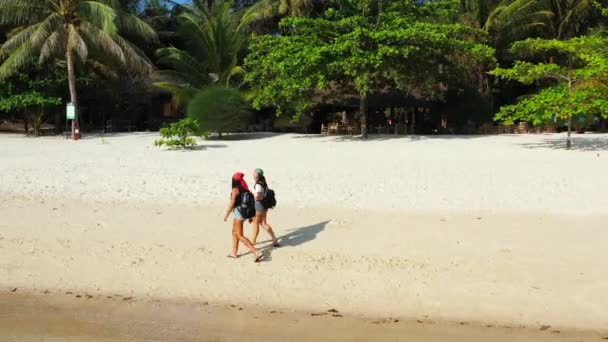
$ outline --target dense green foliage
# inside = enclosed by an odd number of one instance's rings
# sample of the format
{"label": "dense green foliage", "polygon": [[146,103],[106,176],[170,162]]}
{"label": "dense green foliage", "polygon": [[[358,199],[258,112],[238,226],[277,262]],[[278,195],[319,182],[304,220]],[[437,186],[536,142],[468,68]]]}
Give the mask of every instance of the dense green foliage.
{"label": "dense green foliage", "polygon": [[482,31],[457,24],[438,24],[418,19],[418,14],[425,10],[414,2],[400,1],[384,1],[386,8],[381,12],[373,14],[370,7],[363,2],[354,4],[350,16],[330,8],[323,17],[315,19],[301,18],[290,18],[282,21],[281,25],[285,32],[284,36],[263,36],[254,40],[247,61],[247,80],[259,91],[253,102],[257,108],[264,106],[276,106],[280,113],[288,108],[297,116],[311,109],[316,91],[348,91],[349,87],[361,97],[362,131],[366,136],[366,97],[378,91],[388,88],[407,92],[418,97],[430,98],[438,95],[436,84],[447,82],[482,63],[493,64],[493,49],[479,42],[484,36]]}
{"label": "dense green foliage", "polygon": [[514,54],[542,61],[532,61],[518,60],[511,69],[498,68],[490,73],[504,79],[518,81],[526,84],[530,84],[541,81],[544,86],[542,90],[535,94],[525,96],[522,100],[512,105],[504,106],[496,116],[496,119],[510,123],[519,120],[529,121],[535,124],[541,124],[553,120],[562,119],[568,121],[569,131],[572,125],[572,119],[579,117],[608,117],[608,39],[601,36],[594,36],[563,40],[530,39],[515,43],[511,50]]}
{"label": "dense green foliage", "polygon": [[251,113],[245,100],[244,95],[235,89],[221,86],[213,86],[205,89],[197,93],[189,104],[187,112],[187,117],[197,120],[200,124],[203,130],[220,134],[240,131],[246,129],[251,120]]}
{"label": "dense green foliage", "polygon": [[[78,103],[78,121],[87,128],[100,129],[108,119],[138,121],[137,127],[160,127],[169,95],[182,106],[177,111],[183,113],[192,99],[211,86],[228,103],[237,103],[236,111],[210,113],[199,125],[221,132],[243,130],[253,118],[248,106],[223,87],[235,88],[249,96],[254,108],[265,110],[256,114],[258,124],[273,112],[281,116],[275,120],[275,129],[303,129],[320,126],[324,111],[353,106],[352,99],[360,100],[357,117],[366,133],[368,110],[383,112],[373,100],[388,93],[406,100],[399,103],[429,104],[436,118],[448,113],[450,124],[478,126],[492,118],[509,123],[525,121],[535,124],[593,123],[606,115],[605,38],[601,35],[608,19],[607,0],[186,0],[0,0],[0,73],[3,110],[0,116],[33,121],[47,117],[61,128],[64,115],[56,100]],[[54,80],[29,87],[21,77],[23,72],[30,80]]]}
{"label": "dense green foliage", "polygon": [[13,77],[0,84],[0,112],[3,112],[19,116],[23,119],[26,129],[30,123],[34,131],[35,136],[39,135],[41,126],[50,109],[61,104],[62,100],[57,94],[58,83],[62,81],[61,79],[40,78],[42,72],[40,68],[33,68],[31,75],[25,74],[20,74]]}
{"label": "dense green foliage", "polygon": [[239,65],[238,55],[246,43],[248,38],[244,31],[251,16],[241,11],[234,11],[232,2],[228,0],[221,0],[215,2],[211,8],[207,8],[203,2],[195,2],[192,6],[188,6],[178,17],[178,31],[187,43],[185,49],[180,49],[176,47],[166,47],[158,50],[159,63],[164,69],[157,74],[160,81],[155,84],[169,90],[175,95],[180,103],[187,105],[194,95],[205,87],[217,83],[221,84],[238,86],[243,70]]}
{"label": "dense green foliage", "polygon": [[[82,63],[93,62],[99,69],[125,69],[142,73],[149,72],[153,66],[142,52],[119,33],[137,36],[147,41],[156,40],[156,32],[139,18],[123,10],[119,2],[110,0],[102,1],[72,0],[53,1],[45,0],[0,0],[0,25],[9,25],[15,27],[10,37],[0,48],[0,81],[31,65],[37,58],[39,64],[53,63],[57,60],[65,57],[68,84],[70,93],[70,103],[78,104],[76,85],[76,67],[78,62]],[[77,128],[80,121],[74,120]]]}
{"label": "dense green foliage", "polygon": [[185,149],[195,147],[197,143],[195,136],[206,136],[197,120],[190,118],[186,118],[174,123],[173,123],[168,127],[161,128],[160,131],[161,139],[155,140],[155,145],[159,147],[165,146],[171,149]]}

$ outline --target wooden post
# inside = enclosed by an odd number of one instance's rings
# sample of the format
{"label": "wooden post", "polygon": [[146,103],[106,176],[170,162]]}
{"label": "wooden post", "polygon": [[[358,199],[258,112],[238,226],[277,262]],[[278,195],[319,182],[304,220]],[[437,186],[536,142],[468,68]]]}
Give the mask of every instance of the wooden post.
{"label": "wooden post", "polygon": [[413,136],[415,134],[415,130],[416,114],[416,109],[415,107],[412,113],[412,119],[411,132]]}
{"label": "wooden post", "polygon": [[367,139],[368,137],[368,120],[367,99],[367,94],[364,94],[360,96],[360,108],[361,130],[361,134],[363,139]]}

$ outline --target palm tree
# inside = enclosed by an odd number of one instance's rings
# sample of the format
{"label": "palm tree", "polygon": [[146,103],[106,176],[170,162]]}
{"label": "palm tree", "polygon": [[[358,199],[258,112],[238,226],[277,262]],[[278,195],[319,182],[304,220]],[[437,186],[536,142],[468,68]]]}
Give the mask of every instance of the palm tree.
{"label": "palm tree", "polygon": [[552,15],[538,0],[461,0],[461,7],[463,15],[463,21],[468,24],[486,31],[489,35],[492,42],[495,47],[500,48],[508,47],[513,42],[527,37],[534,31],[541,27],[545,26],[548,18]]}
{"label": "palm tree", "polygon": [[224,0],[216,0],[209,9],[205,1],[194,1],[192,5],[185,7],[185,12],[179,15],[178,19],[179,25],[178,31],[186,44],[186,49],[181,49],[174,47],[163,48],[158,50],[159,59],[158,64],[169,69],[158,72],[158,76],[161,81],[155,84],[171,91],[179,102],[183,104],[187,103],[198,90],[215,83],[228,86],[232,85],[238,87],[234,82],[234,75],[243,74],[244,70],[239,65],[239,56],[248,40],[248,36],[245,31],[249,22],[254,17],[251,12],[234,10],[232,1]]}
{"label": "palm tree", "polygon": [[550,38],[563,39],[571,38],[585,33],[586,28],[586,19],[588,19],[595,7],[595,0],[544,0],[545,6],[552,14],[549,21],[549,29],[548,31]]}
{"label": "palm tree", "polygon": [[[545,10],[538,0],[460,0],[461,5],[462,21],[466,24],[483,30],[487,32],[493,46],[499,51],[507,48],[515,41],[524,38],[528,36],[540,27],[544,27],[547,19],[552,14]],[[487,67],[481,64],[477,73],[478,92],[490,100],[491,90],[490,83],[487,73]]]}
{"label": "palm tree", "polygon": [[[117,0],[0,0],[0,25],[15,27],[10,38],[0,48],[0,80],[5,79],[26,66],[36,59],[41,63],[64,57],[66,61],[70,96],[71,102],[76,106],[78,102],[75,69],[77,62],[85,63],[89,60],[105,61],[111,59],[136,72],[151,72],[153,65],[138,48],[119,34],[126,34],[140,37],[147,41],[157,40],[156,34],[152,28],[140,19],[124,11]],[[78,129],[78,120],[73,120],[74,128]]]}

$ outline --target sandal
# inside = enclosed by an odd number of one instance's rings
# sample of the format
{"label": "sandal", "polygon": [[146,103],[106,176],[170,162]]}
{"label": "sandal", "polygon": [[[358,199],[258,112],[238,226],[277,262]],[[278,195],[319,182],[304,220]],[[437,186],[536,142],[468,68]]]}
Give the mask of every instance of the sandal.
{"label": "sandal", "polygon": [[255,259],[254,261],[255,263],[259,263],[263,257],[263,255],[262,254],[258,254]]}
{"label": "sandal", "polygon": [[227,258],[236,259],[239,257],[237,256],[235,256],[230,254],[226,256]]}

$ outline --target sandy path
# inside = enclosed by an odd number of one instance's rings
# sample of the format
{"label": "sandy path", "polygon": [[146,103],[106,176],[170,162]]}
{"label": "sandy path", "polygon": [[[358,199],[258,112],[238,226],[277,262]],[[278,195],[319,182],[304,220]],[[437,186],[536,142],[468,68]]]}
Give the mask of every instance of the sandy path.
{"label": "sandy path", "polygon": [[374,212],[359,213],[346,210],[279,210],[271,217],[286,247],[266,251],[266,262],[254,265],[250,254],[235,261],[225,258],[229,248],[230,228],[220,220],[222,209],[218,207],[174,206],[139,203],[123,204],[54,200],[18,200],[5,201],[1,209],[0,238],[0,288],[76,291],[93,295],[118,294],[124,297],[202,300],[308,311],[321,311],[336,308],[342,312],[373,317],[401,317],[514,325],[569,327],[584,329],[608,328],[608,271],[601,265],[608,259],[606,217],[589,217],[584,219],[548,218],[529,216],[427,216]]}

